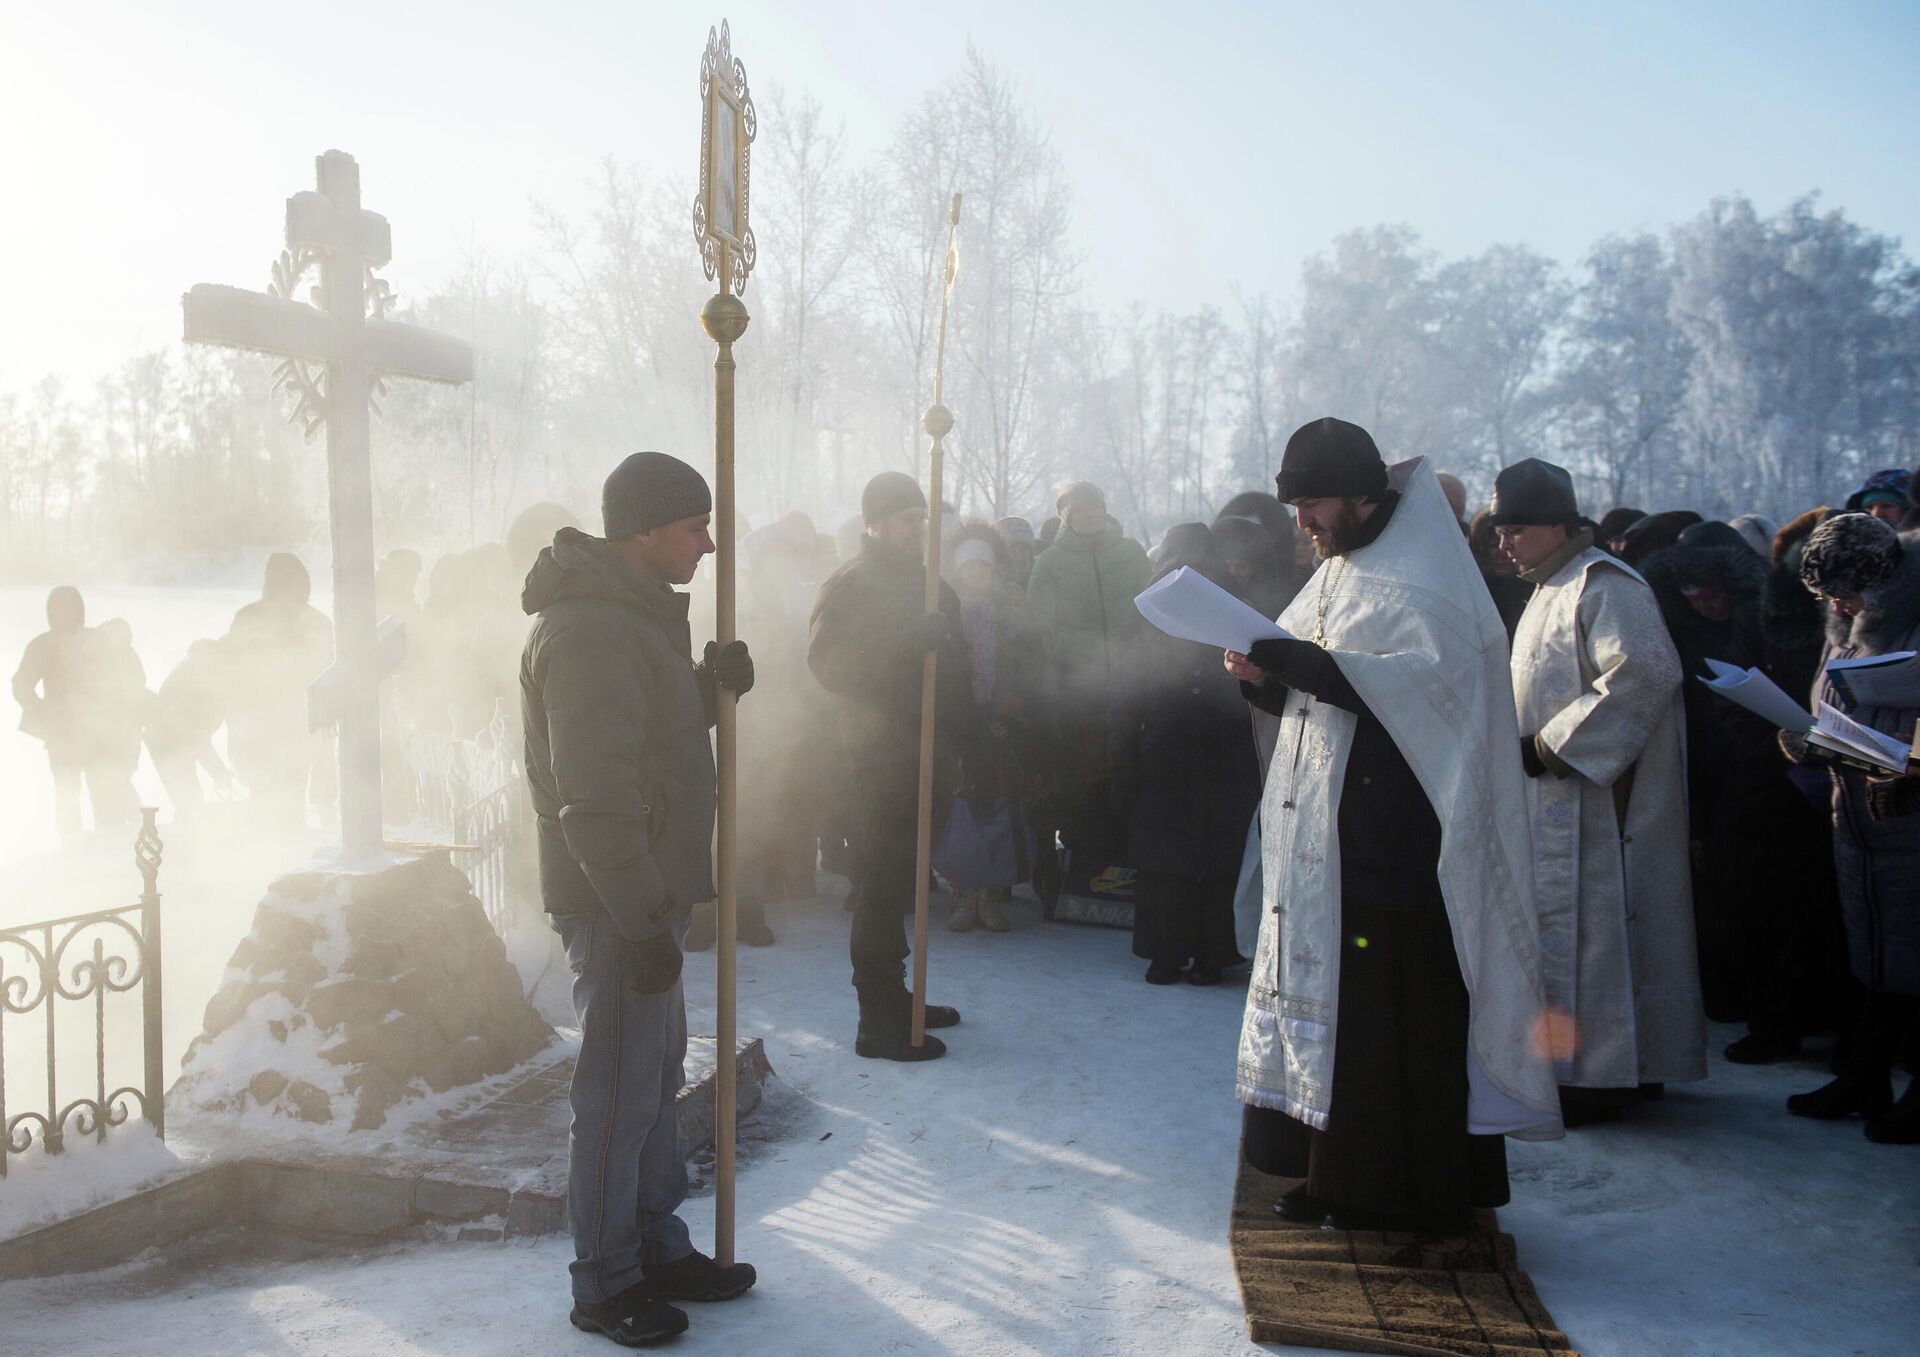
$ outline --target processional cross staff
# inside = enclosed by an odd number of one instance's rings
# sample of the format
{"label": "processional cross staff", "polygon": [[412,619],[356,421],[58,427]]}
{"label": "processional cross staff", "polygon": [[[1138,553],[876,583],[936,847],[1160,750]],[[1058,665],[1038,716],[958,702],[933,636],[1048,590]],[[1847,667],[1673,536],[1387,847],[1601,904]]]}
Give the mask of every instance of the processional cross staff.
{"label": "processional cross staff", "polygon": [[[275,373],[275,389],[294,391],[298,399],[292,418],[311,437],[324,428],[327,442],[336,664],[309,689],[310,723],[315,730],[339,724],[340,803],[343,856],[348,863],[373,860],[383,847],[378,685],[404,655],[404,634],[377,628],[369,417],[388,374],[457,385],[473,379],[473,353],[466,341],[385,318],[393,293],[373,272],[391,260],[390,228],[384,216],[361,208],[358,166],[349,154],[331,149],[317,158],[317,191],[296,192],[286,203],[286,249],[275,265],[270,294],[199,283],[183,296],[184,340],[273,354],[284,360]],[[295,298],[303,279],[316,264],[320,274],[312,305]]]}
{"label": "processional cross staff", "polygon": [[[913,985],[911,1043],[916,1047],[924,1046],[932,825],[934,808],[933,780],[938,651],[930,648],[923,660],[919,770]],[[961,197],[957,192],[950,203],[933,400],[921,419],[924,431],[931,437],[925,611],[929,616],[940,610],[944,456],[943,439],[954,426],[953,416],[943,403],[944,358],[950,306],[957,274],[956,239]]]}
{"label": "processional cross staff", "polygon": [[[710,33],[700,70],[702,129],[699,187],[693,205],[694,236],[706,277],[716,280],[718,291],[700,311],[701,326],[718,347],[715,363],[715,454],[716,644],[723,649],[736,638],[736,512],[734,446],[734,344],[744,333],[750,318],[740,298],[758,253],[748,219],[750,151],[758,127],[743,62],[732,55],[729,25],[724,21]],[[717,691],[716,717],[717,821],[716,852],[716,960],[715,1259],[722,1267],[733,1264],[735,1242],[737,850],[737,695],[723,688]]]}

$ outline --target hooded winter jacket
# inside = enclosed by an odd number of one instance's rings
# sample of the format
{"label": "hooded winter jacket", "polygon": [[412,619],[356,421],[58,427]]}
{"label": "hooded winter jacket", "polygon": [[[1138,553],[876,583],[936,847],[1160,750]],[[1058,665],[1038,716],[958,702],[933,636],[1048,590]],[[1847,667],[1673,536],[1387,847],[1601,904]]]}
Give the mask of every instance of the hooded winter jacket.
{"label": "hooded winter jacket", "polygon": [[1096,697],[1104,703],[1136,611],[1133,600],[1150,582],[1151,568],[1144,548],[1124,535],[1112,520],[1098,535],[1086,536],[1063,527],[1056,541],[1037,558],[1028,590],[1035,617],[1047,638],[1063,699]]}
{"label": "hooded winter jacket", "polygon": [[[1868,775],[1849,765],[1834,765],[1830,770],[1833,781],[1834,852],[1851,966],[1856,978],[1871,991],[1920,995],[1920,815],[1875,820],[1868,801]],[[1920,648],[1920,533],[1902,533],[1903,558],[1890,580],[1867,593],[1865,605],[1853,619],[1829,610],[1826,622],[1827,641],[1810,700],[1839,703],[1824,667],[1834,659],[1867,657]],[[1911,740],[1920,710],[1919,706],[1860,708],[1851,712],[1853,719],[1905,742]]]}
{"label": "hooded winter jacket", "polygon": [[541,892],[546,913],[569,916],[604,909],[620,933],[636,943],[682,928],[693,906],[713,897],[712,842],[716,804],[716,771],[709,735],[712,707],[710,684],[692,662],[687,596],[637,575],[602,539],[564,528],[537,559],[526,580],[521,605],[536,619],[524,647],[520,677],[527,772],[537,824]]}

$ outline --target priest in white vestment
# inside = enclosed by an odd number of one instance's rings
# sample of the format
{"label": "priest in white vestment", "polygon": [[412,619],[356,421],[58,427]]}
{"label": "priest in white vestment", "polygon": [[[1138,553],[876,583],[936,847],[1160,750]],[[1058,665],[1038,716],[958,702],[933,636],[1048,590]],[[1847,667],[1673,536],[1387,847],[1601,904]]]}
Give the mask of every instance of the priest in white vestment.
{"label": "priest in white vestment", "polygon": [[1243,1150],[1255,1169],[1300,1181],[1276,1206],[1284,1217],[1350,1228],[1466,1229],[1472,1209],[1508,1201],[1503,1135],[1548,1139],[1561,1134],[1532,893],[1531,853],[1504,628],[1441,489],[1423,459],[1388,468],[1364,428],[1325,418],[1302,427],[1289,440],[1276,486],[1318,548],[1319,568],[1278,621],[1295,637],[1226,656],[1273,745],[1262,807],[1263,906],[1238,1058],[1237,1097],[1247,1105]]}
{"label": "priest in white vestment", "polygon": [[1680,662],[1652,590],[1631,567],[1599,550],[1580,518],[1570,475],[1552,464],[1529,458],[1499,472],[1490,512],[1504,550],[1535,587],[1513,641],[1513,681],[1533,835],[1535,888],[1548,1003],[1570,1017],[1556,1070],[1568,1125],[1603,1119],[1673,1083],[1704,1078],[1706,1037],[1692,909]]}

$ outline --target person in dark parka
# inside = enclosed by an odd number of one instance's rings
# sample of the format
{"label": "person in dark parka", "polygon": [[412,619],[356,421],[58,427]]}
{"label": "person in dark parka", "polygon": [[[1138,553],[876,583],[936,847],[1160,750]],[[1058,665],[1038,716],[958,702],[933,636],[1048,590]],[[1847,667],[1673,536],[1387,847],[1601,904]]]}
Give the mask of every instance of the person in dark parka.
{"label": "person in dark parka", "polygon": [[582,1041],[572,1080],[567,1209],[577,1257],[572,1264],[573,1325],[631,1347],[662,1341],[688,1326],[670,1300],[717,1301],[741,1296],[756,1280],[748,1264],[721,1265],[695,1250],[677,1210],[688,1192],[676,1110],[686,1047],[681,945],[693,905],[712,897],[716,775],[709,735],[723,690],[742,695],[752,688],[753,667],[744,642],[707,646],[702,664],[693,662],[684,586],[715,547],[709,534],[712,495],[698,471],[669,455],[643,451],[616,466],[603,488],[604,540],[566,527],[541,551],[526,579],[521,606],[536,619],[525,642],[520,673],[526,768],[535,816],[542,902],[567,954]]}
{"label": "person in dark parka", "polygon": [[[1113,715],[1112,760],[1129,828],[1128,860],[1137,870],[1132,952],[1147,961],[1146,981],[1165,986],[1184,976],[1193,985],[1216,985],[1223,971],[1241,960],[1236,948],[1232,909],[1248,824],[1260,797],[1261,778],[1239,683],[1222,668],[1215,648],[1167,636],[1141,618],[1129,637]],[[1172,528],[1154,554],[1155,579],[1187,566],[1230,591],[1233,583],[1211,532],[1204,524],[1188,523]]]}
{"label": "person in dark parka", "polygon": [[[1920,1093],[1912,1083],[1895,1106],[1890,1081],[1892,1068],[1920,1013],[1920,814],[1913,813],[1912,778],[1877,778],[1849,764],[1831,764],[1834,855],[1852,970],[1865,992],[1834,1080],[1817,1090],[1792,1096],[1786,1105],[1793,1114],[1826,1121],[1864,1115],[1868,1139],[1889,1143],[1920,1144]],[[1827,604],[1827,640],[1811,698],[1844,706],[1825,672],[1826,663],[1920,649],[1920,533],[1901,535],[1877,518],[1859,512],[1830,515],[1807,541],[1801,564],[1802,578]],[[1912,741],[1920,701],[1852,710],[1852,719],[1906,743]],[[1782,736],[1789,757],[1810,758],[1815,752],[1802,737]]]}
{"label": "person in dark parka", "polygon": [[[1825,812],[1808,802],[1790,779],[1772,724],[1693,681],[1684,685],[1691,829],[1694,841],[1694,893],[1705,1005],[1718,1021],[1746,1021],[1750,1032],[1726,1048],[1735,1063],[1762,1063],[1794,1056],[1804,1035],[1823,1030],[1835,1017],[1830,963],[1839,932],[1830,836]],[[1709,658],[1787,678],[1791,664],[1771,652],[1762,611],[1771,569],[1730,526],[1705,522],[1684,530],[1675,546],[1647,557],[1643,571],[1661,604],[1686,674],[1703,675]]]}
{"label": "person in dark parka", "polygon": [[1232,590],[1268,619],[1277,618],[1298,593],[1299,579],[1292,567],[1292,536],[1290,530],[1285,534],[1283,547],[1281,536],[1257,521],[1225,514],[1214,523],[1211,536]]}
{"label": "person in dark parka", "polygon": [[[911,1044],[911,996],[903,982],[903,964],[909,952],[904,925],[915,899],[919,762],[923,658],[930,650],[939,652],[934,806],[947,806],[954,790],[959,741],[968,724],[970,662],[956,593],[942,582],[939,612],[925,612],[926,499],[919,486],[901,472],[876,475],[862,493],[865,528],[858,554],[823,583],[810,620],[808,666],[833,699],[836,734],[851,784],[851,897],[853,916],[849,949],[860,1015],[855,1051],[863,1057],[916,1061],[938,1058],[946,1046],[930,1035],[919,1048]],[[927,1027],[950,1027],[960,1020],[953,1008],[929,1004]]]}

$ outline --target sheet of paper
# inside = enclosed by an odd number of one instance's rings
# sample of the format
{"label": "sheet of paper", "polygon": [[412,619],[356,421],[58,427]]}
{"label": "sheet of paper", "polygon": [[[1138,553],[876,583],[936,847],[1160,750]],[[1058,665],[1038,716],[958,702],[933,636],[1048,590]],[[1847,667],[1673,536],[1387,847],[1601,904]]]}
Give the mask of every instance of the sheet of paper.
{"label": "sheet of paper", "polygon": [[1710,689],[1776,725],[1804,735],[1816,726],[1812,716],[1765,675],[1756,669],[1744,669],[1709,658],[1706,663],[1713,676],[1699,679]]}
{"label": "sheet of paper", "polygon": [[1909,747],[1907,743],[1862,725],[1824,701],[1820,705],[1819,719],[1810,737],[1810,742],[1835,751],[1851,755],[1892,772],[1906,772]]}
{"label": "sheet of paper", "polygon": [[1843,692],[1855,707],[1890,707],[1899,708],[1920,706],[1920,659],[1912,650],[1856,659],[1835,660],[1828,664],[1827,671],[1836,688]]}
{"label": "sheet of paper", "polygon": [[1246,654],[1257,640],[1288,639],[1292,634],[1192,569],[1185,566],[1158,580],[1135,598],[1136,609],[1155,627],[1168,635]]}

